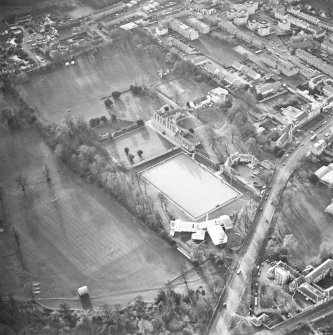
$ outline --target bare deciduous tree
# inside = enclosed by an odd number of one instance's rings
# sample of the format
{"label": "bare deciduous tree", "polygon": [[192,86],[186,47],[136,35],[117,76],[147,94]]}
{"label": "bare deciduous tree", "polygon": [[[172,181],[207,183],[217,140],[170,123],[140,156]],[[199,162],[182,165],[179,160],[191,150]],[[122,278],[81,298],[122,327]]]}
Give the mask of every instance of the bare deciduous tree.
{"label": "bare deciduous tree", "polygon": [[50,183],[51,179],[50,175],[50,171],[47,164],[45,164],[45,177],[47,182]]}
{"label": "bare deciduous tree", "polygon": [[21,189],[24,193],[25,192],[27,180],[25,175],[21,174],[17,176],[16,180],[18,184],[18,185]]}

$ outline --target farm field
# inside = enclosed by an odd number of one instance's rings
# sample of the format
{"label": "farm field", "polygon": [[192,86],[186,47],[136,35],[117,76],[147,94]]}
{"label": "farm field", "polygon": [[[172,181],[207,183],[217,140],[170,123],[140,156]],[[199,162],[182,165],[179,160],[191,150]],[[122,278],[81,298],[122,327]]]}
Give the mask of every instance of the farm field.
{"label": "farm field", "polygon": [[143,127],[120,136],[111,140],[112,141],[103,145],[105,149],[124,163],[128,163],[128,159],[126,154],[124,150],[126,147],[129,149],[129,153],[134,155],[134,164],[141,161],[137,154],[138,149],[143,151],[142,159],[147,160],[153,157],[161,154],[174,147],[172,143],[168,141],[148,126]]}
{"label": "farm field", "polygon": [[[73,115],[87,120],[91,118],[109,114],[104,105],[104,98],[111,95],[111,91],[125,91],[133,84],[149,86],[159,80],[156,70],[157,66],[156,61],[147,57],[138,58],[129,46],[126,51],[114,48],[102,51],[95,55],[91,55],[79,59],[76,65],[60,68],[56,71],[44,74],[34,75],[30,81],[20,86],[20,93],[25,100],[38,108],[46,119],[59,123],[63,118],[65,112],[70,109]],[[151,107],[144,96],[142,103],[137,106],[139,98],[132,99],[126,96],[114,105],[116,117],[135,121],[140,118],[146,120],[150,118],[156,102]]]}
{"label": "farm field", "polygon": [[[29,297],[31,293],[31,282],[40,282],[42,303],[58,307],[60,303],[65,301],[78,308],[77,288],[85,284],[89,287],[93,304],[116,303],[124,304],[139,295],[150,301],[159,289],[168,281],[176,277],[191,266],[183,256],[151,231],[147,229],[126,210],[100,189],[81,180],[57,162],[48,148],[44,144],[37,130],[31,129],[17,130],[12,132],[2,129],[0,133],[0,184],[5,191],[6,220],[4,226],[4,232],[0,234],[0,266],[1,270],[0,283],[0,296],[13,292],[17,297]],[[27,188],[25,194],[17,188],[16,177],[23,173],[27,179]],[[44,173],[45,164],[48,165],[52,180],[50,184],[46,183]],[[19,235],[20,247],[18,250],[12,231],[13,226]],[[60,297],[69,299],[61,301],[47,299]]]}
{"label": "farm field", "polygon": [[240,193],[226,183],[223,182],[184,154],[180,154],[169,159],[142,172],[143,177],[163,193],[194,218],[197,219],[216,208],[225,204],[238,197]]}

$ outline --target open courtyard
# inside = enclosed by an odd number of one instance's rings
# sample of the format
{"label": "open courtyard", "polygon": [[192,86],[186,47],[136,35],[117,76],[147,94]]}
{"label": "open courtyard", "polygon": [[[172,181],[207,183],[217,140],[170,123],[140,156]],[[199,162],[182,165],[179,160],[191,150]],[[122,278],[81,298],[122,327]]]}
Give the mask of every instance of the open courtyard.
{"label": "open courtyard", "polygon": [[162,162],[142,172],[143,177],[147,179],[152,184],[194,219],[198,219],[208,213],[227,204],[242,194],[225,182],[217,177],[183,153]]}

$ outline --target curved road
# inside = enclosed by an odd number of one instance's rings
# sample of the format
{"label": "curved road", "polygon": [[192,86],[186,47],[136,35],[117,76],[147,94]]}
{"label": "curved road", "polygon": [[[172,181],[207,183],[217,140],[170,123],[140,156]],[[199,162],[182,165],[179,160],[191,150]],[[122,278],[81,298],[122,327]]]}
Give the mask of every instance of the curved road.
{"label": "curved road", "polygon": [[[270,222],[275,212],[275,207],[270,203],[282,189],[293,171],[296,167],[301,159],[309,150],[312,144],[310,141],[311,134],[307,134],[302,141],[303,145],[298,147],[294,152],[289,155],[288,160],[284,157],[277,166],[277,172],[272,183],[272,187],[267,200],[263,205],[263,210],[260,216],[251,241],[240,257],[237,269],[241,269],[241,274],[237,275],[235,270],[232,275],[226,289],[227,291],[223,302],[226,303],[226,309],[221,308],[218,312],[216,317],[210,329],[209,334],[214,335],[225,335],[229,334],[228,326],[232,317],[236,312],[240,303],[246,287],[246,284],[251,275],[251,271],[255,265],[259,250],[268,231],[269,225],[266,220]],[[326,126],[321,129],[320,133],[323,134],[333,123],[331,120]]]}

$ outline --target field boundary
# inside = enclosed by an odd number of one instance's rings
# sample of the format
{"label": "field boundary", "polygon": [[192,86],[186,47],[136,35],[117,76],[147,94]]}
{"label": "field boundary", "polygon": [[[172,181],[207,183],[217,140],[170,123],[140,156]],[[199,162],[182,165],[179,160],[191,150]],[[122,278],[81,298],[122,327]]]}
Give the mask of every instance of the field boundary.
{"label": "field boundary", "polygon": [[219,206],[211,209],[204,213],[199,215],[200,216],[195,217],[188,211],[176,202],[169,196],[159,188],[153,183],[143,176],[144,179],[158,191],[166,197],[169,201],[180,209],[192,219],[192,220],[197,221],[204,217],[208,214],[211,214],[229,204],[239,198],[243,196],[243,194],[221,178],[212,173],[206,166],[198,162],[191,157],[183,151],[177,154],[159,162],[139,172],[142,174],[153,168],[163,164],[168,161],[177,157],[177,156],[184,155],[186,156],[200,168],[202,168],[217,179],[235,191],[238,195],[230,199]]}

